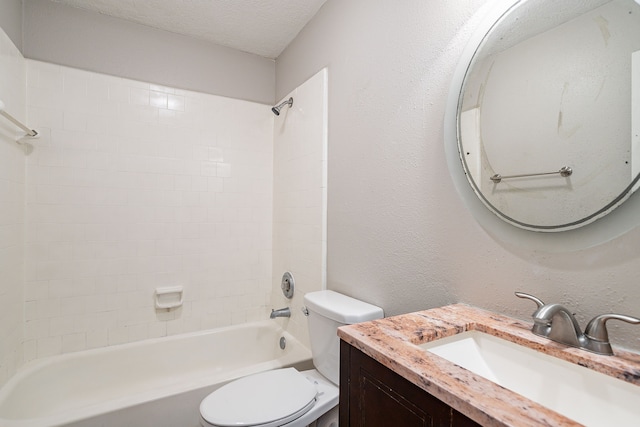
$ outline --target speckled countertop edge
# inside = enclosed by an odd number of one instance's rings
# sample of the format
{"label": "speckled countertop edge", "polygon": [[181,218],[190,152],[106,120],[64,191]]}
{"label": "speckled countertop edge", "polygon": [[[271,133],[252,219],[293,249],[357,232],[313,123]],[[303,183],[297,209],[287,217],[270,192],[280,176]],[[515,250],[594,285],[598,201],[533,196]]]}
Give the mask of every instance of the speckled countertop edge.
{"label": "speckled countertop edge", "polygon": [[604,356],[565,346],[535,335],[530,331],[533,324],[462,304],[456,304],[439,308],[401,315],[339,328],[338,333],[340,338],[473,420],[483,425],[520,427],[547,426],[580,426],[580,424],[431,353],[421,349],[418,345],[466,331],[474,330],[487,333],[620,379],[640,386],[640,354],[613,349],[616,356]]}

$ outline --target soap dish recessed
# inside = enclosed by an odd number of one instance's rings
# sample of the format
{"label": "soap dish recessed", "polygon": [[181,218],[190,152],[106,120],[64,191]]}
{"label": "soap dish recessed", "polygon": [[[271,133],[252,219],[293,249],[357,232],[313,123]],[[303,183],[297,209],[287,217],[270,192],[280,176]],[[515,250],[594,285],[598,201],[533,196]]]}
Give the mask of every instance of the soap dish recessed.
{"label": "soap dish recessed", "polygon": [[176,286],[172,287],[168,287],[156,288],[155,293],[155,307],[159,309],[165,309],[169,310],[175,308],[177,308],[183,305],[184,297],[184,293],[183,286]]}

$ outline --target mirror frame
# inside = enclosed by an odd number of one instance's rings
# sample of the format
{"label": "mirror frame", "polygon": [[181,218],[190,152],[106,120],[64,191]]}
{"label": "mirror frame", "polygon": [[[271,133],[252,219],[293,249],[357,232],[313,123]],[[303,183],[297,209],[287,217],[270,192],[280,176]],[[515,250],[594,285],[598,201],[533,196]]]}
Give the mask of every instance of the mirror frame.
{"label": "mirror frame", "polygon": [[630,194],[626,192],[628,198],[623,204],[600,215],[584,227],[566,228],[556,233],[542,233],[537,230],[517,227],[502,219],[479,198],[470,183],[462,166],[458,144],[458,113],[459,97],[467,71],[476,52],[487,33],[508,10],[526,0],[497,0],[484,3],[461,30],[459,34],[469,34],[468,42],[461,50],[458,63],[453,73],[444,116],[444,135],[445,155],[450,175],[456,189],[464,204],[482,228],[494,238],[511,246],[553,253],[581,250],[605,243],[626,233],[636,227],[640,226],[640,191]]}

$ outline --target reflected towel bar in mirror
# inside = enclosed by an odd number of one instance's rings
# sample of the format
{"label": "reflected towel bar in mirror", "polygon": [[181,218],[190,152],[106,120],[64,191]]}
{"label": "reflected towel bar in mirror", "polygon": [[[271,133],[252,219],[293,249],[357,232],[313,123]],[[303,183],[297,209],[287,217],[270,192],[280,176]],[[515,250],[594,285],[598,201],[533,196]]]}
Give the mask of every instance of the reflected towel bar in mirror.
{"label": "reflected towel bar in mirror", "polygon": [[572,168],[567,166],[563,166],[559,171],[539,173],[522,174],[518,175],[503,176],[499,174],[495,174],[489,178],[495,183],[500,183],[504,179],[517,178],[538,176],[547,175],[551,175],[558,174],[563,177],[568,177],[573,173]]}

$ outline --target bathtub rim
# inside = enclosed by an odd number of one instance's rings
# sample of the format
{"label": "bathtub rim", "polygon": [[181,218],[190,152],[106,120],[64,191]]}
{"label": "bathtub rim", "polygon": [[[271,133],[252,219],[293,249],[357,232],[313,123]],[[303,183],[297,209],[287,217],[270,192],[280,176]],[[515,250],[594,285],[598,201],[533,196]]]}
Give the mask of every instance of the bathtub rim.
{"label": "bathtub rim", "polygon": [[[0,414],[0,425],[10,427],[54,427],[80,421],[113,411],[127,408],[191,391],[216,385],[221,386],[240,377],[267,370],[291,366],[303,366],[311,363],[311,351],[289,332],[277,323],[263,320],[219,327],[210,329],[147,339],[138,341],[67,353],[33,360],[22,366],[0,389],[0,405],[4,402],[22,380],[34,372],[63,361],[71,361],[96,354],[101,354],[175,340],[186,339],[239,329],[266,328],[273,331],[276,336],[284,336],[289,344],[295,343],[294,352],[277,358],[233,370],[233,375],[224,375],[217,373],[200,377],[196,380],[174,382],[164,386],[84,406],[59,413],[29,418],[4,418]],[[288,356],[296,359],[284,363]]]}

